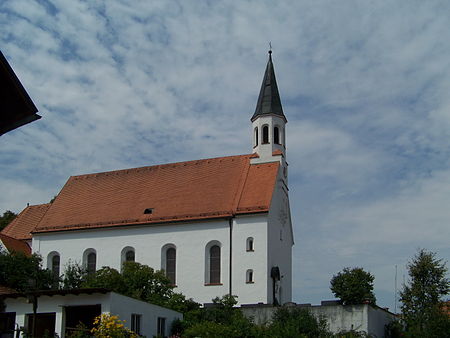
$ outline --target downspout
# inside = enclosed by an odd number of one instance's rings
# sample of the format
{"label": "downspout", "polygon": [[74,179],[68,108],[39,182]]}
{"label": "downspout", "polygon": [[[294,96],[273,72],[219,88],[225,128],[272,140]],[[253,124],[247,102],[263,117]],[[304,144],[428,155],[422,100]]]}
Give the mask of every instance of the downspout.
{"label": "downspout", "polygon": [[229,295],[232,296],[232,251],[233,247],[232,242],[233,222],[233,217],[230,217],[229,220],[229,230],[230,228],[229,235]]}

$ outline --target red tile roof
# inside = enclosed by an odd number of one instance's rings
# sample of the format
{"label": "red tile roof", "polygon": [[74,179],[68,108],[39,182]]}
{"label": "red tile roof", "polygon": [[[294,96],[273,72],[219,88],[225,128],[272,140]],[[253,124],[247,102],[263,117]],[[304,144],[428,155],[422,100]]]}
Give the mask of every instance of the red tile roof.
{"label": "red tile roof", "polygon": [[[143,224],[162,224],[168,222],[206,219],[228,217],[238,214],[265,212],[269,210],[279,166],[278,162],[250,165],[250,155],[233,156],[176,163],[70,177],[57,197],[37,224],[34,232],[39,233],[44,232]],[[151,214],[144,214],[145,209],[153,209]]]}
{"label": "red tile roof", "polygon": [[31,254],[31,249],[27,243],[25,241],[16,239],[0,233],[0,240],[4,245],[10,253],[13,252],[21,252],[28,256],[32,255]]}
{"label": "red tile roof", "polygon": [[17,293],[17,291],[8,287],[1,285],[0,286],[0,295],[4,295],[13,294]]}
{"label": "red tile roof", "polygon": [[442,302],[442,311],[448,315],[450,318],[450,300],[449,300]]}
{"label": "red tile roof", "polygon": [[28,206],[6,227],[1,231],[1,233],[10,237],[21,240],[31,240],[31,233],[47,211],[51,204],[42,204],[40,205]]}

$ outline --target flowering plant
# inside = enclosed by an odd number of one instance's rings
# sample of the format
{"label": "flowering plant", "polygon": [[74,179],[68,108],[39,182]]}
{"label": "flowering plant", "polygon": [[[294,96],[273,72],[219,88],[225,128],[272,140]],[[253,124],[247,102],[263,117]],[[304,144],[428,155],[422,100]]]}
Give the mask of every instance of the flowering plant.
{"label": "flowering plant", "polygon": [[94,328],[90,331],[95,337],[100,338],[121,338],[125,337],[134,338],[138,338],[139,336],[124,326],[125,321],[119,320],[118,316],[107,314],[102,314],[94,319]]}

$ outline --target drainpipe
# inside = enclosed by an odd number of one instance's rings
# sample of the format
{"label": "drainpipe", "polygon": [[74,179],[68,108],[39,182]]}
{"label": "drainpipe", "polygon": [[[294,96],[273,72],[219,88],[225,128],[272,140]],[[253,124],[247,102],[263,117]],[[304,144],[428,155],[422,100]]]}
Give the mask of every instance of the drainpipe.
{"label": "drainpipe", "polygon": [[232,241],[233,221],[233,217],[232,217],[230,218],[229,219],[229,230],[230,228],[229,235],[229,278],[229,295],[232,296],[232,248],[233,250]]}

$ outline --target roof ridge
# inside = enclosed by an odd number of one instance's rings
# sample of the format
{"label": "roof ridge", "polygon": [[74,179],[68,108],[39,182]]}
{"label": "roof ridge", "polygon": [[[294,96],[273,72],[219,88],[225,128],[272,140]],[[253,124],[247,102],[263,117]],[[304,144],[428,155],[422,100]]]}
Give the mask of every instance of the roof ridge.
{"label": "roof ridge", "polygon": [[151,170],[164,169],[168,167],[176,167],[188,165],[193,165],[196,163],[208,161],[217,161],[230,159],[235,158],[246,157],[250,158],[251,154],[244,154],[242,155],[234,155],[211,158],[209,158],[177,162],[161,164],[131,168],[100,172],[70,176],[69,180],[74,179],[78,179],[91,177],[95,177],[99,175],[109,175],[123,173],[131,171],[135,172],[141,170]]}

